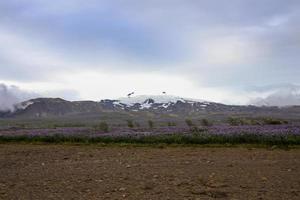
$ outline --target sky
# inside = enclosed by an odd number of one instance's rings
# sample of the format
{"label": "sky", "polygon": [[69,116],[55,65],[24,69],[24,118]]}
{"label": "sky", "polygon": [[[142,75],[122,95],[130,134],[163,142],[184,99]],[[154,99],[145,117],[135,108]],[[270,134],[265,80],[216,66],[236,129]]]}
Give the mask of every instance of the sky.
{"label": "sky", "polygon": [[232,104],[279,105],[300,105],[300,0],[149,0],[145,1],[137,0],[1,0],[0,5],[0,107],[7,107],[16,102],[36,97],[60,97],[70,100],[96,100],[122,97],[133,91],[137,94],[161,94],[163,90],[172,95]]}

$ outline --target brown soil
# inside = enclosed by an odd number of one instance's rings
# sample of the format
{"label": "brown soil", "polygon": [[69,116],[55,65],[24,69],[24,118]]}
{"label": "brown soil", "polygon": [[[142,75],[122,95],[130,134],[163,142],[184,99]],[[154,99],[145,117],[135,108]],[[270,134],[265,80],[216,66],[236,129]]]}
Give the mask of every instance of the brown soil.
{"label": "brown soil", "polygon": [[277,149],[270,150],[264,149],[234,148],[171,147],[162,148],[140,147],[107,147],[82,145],[78,146],[63,145],[0,144],[0,199],[122,199],[151,200],[168,199],[172,200],[179,199],[250,199],[300,199],[300,149],[283,150]]}

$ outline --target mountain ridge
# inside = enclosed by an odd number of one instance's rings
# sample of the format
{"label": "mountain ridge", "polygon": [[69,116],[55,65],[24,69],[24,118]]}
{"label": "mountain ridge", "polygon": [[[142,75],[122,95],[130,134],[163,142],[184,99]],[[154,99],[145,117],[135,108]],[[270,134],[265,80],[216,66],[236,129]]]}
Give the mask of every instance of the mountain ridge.
{"label": "mountain ridge", "polygon": [[129,112],[133,113],[142,112],[149,112],[157,115],[162,114],[175,114],[187,116],[192,115],[206,114],[221,113],[225,114],[236,113],[245,113],[250,115],[260,113],[287,113],[292,111],[290,110],[295,110],[296,114],[300,113],[300,106],[291,106],[282,108],[274,106],[269,107],[265,106],[260,107],[251,105],[244,106],[238,105],[228,105],[220,103],[198,100],[167,95],[142,95],[142,96],[123,98],[113,100],[111,99],[105,99],[98,101],[68,101],[61,98],[38,98],[25,101],[15,105],[13,111],[0,111],[0,117],[20,117],[18,116],[39,118],[43,117],[56,116],[79,115],[86,113],[97,113],[99,114],[109,112]]}

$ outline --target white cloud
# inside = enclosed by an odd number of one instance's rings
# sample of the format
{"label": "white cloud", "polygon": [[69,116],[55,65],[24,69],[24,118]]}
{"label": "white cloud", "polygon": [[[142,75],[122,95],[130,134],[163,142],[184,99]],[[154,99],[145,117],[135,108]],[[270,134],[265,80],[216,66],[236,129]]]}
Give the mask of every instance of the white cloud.
{"label": "white cloud", "polygon": [[[242,86],[279,83],[288,80],[292,83],[299,84],[298,73],[299,57],[297,53],[299,49],[298,25],[299,19],[299,3],[294,1],[290,3],[270,0],[266,2],[256,1],[252,2],[235,0],[229,4],[225,2],[165,0],[146,1],[128,0],[124,1],[92,0],[86,1],[80,0],[57,2],[38,0],[0,2],[0,78],[7,81],[46,96],[60,96],[70,99],[85,99],[116,98],[126,94],[132,90],[137,90],[141,94],[157,94],[164,90],[176,95],[222,102],[243,104],[248,102],[249,98],[266,97],[271,93],[247,93],[242,90],[235,90],[240,84]],[[283,104],[289,99],[281,99]],[[62,95],[64,90],[68,95]]]}
{"label": "white cloud", "polygon": [[247,62],[247,58],[249,55],[253,55],[255,51],[255,49],[251,49],[251,47],[248,41],[241,38],[235,37],[233,37],[229,36],[231,37],[215,38],[209,38],[211,39],[204,41],[201,45],[200,43],[202,51],[200,51],[203,56],[204,60],[206,60],[208,65],[213,65],[215,64],[227,66],[230,65],[239,64]]}
{"label": "white cloud", "polygon": [[37,97],[37,94],[21,89],[16,86],[13,85],[9,86],[6,85],[1,83],[0,86],[0,111],[10,111],[14,109],[14,105],[28,99],[35,97]]}
{"label": "white cloud", "polygon": [[[129,92],[135,91],[135,95],[160,95],[165,90],[167,94],[189,98],[198,99],[228,104],[243,105],[251,104],[260,106],[264,105],[273,106],[300,105],[300,87],[293,85],[280,85],[276,86],[254,88],[250,90],[244,90],[240,89],[234,90],[232,88],[220,87],[202,87],[185,78],[179,76],[155,73],[143,74],[136,73],[128,74],[110,74],[106,72],[94,71],[84,71],[86,72],[74,73],[72,75],[62,74],[58,78],[56,83],[48,82],[38,82],[24,83],[10,82],[10,84],[17,85],[22,84],[22,90],[15,86],[8,87],[4,85],[0,85],[0,101],[2,110],[12,109],[13,104],[38,96],[45,97],[60,97],[69,100],[93,100],[97,101],[108,98],[115,99],[126,96]],[[10,91],[5,93],[4,91]]]}
{"label": "white cloud", "polygon": [[[36,92],[46,97],[61,97],[70,100],[93,100],[98,101],[107,98],[115,99],[123,96],[124,98],[130,92],[135,91],[135,95],[160,95],[164,91],[168,92],[166,94],[184,97],[233,104],[244,104],[248,102],[249,98],[246,93],[242,93],[238,91],[234,91],[229,88],[215,87],[202,87],[187,77],[174,74],[168,74],[164,72],[140,73],[125,73],[119,74],[96,70],[90,71],[86,70],[71,73],[65,72],[56,77],[56,82],[35,82],[25,83],[11,82],[11,84],[22,85],[25,89]],[[65,95],[69,93],[73,95]]]}
{"label": "white cloud", "polygon": [[289,18],[292,16],[288,15],[277,15],[273,17],[267,21],[267,25],[273,27],[279,26],[289,21]]}
{"label": "white cloud", "polygon": [[262,89],[257,92],[258,93],[257,97],[250,100],[250,104],[251,104],[262,106],[262,105],[269,106],[283,106],[300,105],[300,86],[288,84],[284,84],[286,85],[281,85],[277,86],[269,87]]}

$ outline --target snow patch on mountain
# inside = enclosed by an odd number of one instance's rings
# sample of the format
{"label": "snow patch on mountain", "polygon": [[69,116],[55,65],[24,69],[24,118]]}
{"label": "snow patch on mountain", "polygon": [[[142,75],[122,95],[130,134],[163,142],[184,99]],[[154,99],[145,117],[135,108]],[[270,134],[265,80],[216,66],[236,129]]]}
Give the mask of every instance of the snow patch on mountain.
{"label": "snow patch on mountain", "polygon": [[167,108],[173,103],[169,102],[167,103],[165,103],[161,105],[161,107],[166,108]]}
{"label": "snow patch on mountain", "polygon": [[141,104],[140,109],[148,109],[152,107],[152,105],[156,102],[154,100],[150,98],[151,99],[147,99]]}
{"label": "snow patch on mountain", "polygon": [[140,95],[138,96],[124,97],[113,101],[116,101],[113,103],[115,107],[123,107],[123,109],[128,108],[133,108],[141,110],[146,109],[154,109],[156,110],[160,108],[167,109],[179,102],[189,104],[193,106],[198,105],[199,107],[199,103],[203,105],[202,109],[203,108],[204,108],[211,103],[203,100],[199,100],[188,98],[184,98],[176,96],[170,95]]}
{"label": "snow patch on mountain", "polygon": [[118,101],[114,101],[113,104],[113,105],[118,106],[123,106],[123,104],[122,103]]}
{"label": "snow patch on mountain", "polygon": [[35,103],[31,101],[26,101],[18,104],[15,104],[15,108],[19,110],[23,110],[27,108],[29,106]]}
{"label": "snow patch on mountain", "polygon": [[138,103],[142,105],[143,104],[144,104],[147,99],[150,99],[154,100],[155,103],[163,104],[172,103],[176,103],[177,101],[186,102],[190,101],[193,102],[204,102],[201,100],[197,100],[185,98],[180,97],[171,95],[140,95],[136,96],[133,96],[129,98],[127,97],[120,98],[117,100],[121,103],[132,106],[133,105]]}

